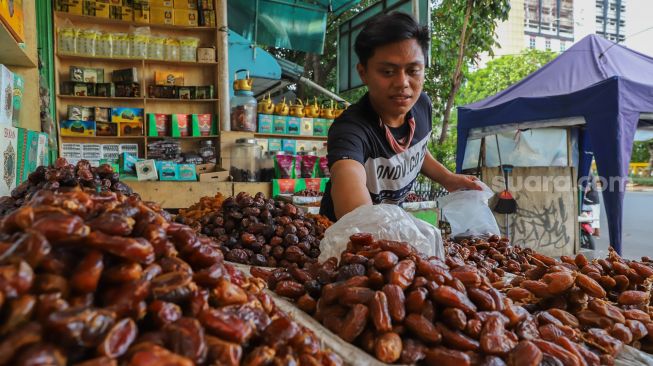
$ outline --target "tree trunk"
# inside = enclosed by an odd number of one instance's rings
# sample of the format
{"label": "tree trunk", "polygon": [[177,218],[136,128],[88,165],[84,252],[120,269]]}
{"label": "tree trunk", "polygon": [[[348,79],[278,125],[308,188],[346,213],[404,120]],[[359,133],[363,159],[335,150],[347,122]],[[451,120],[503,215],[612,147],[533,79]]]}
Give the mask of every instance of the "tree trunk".
{"label": "tree trunk", "polygon": [[452,80],[452,88],[446,103],[443,118],[442,131],[439,140],[439,145],[445,142],[447,137],[449,125],[450,116],[456,94],[460,86],[462,78],[461,70],[464,57],[464,52],[468,38],[466,36],[469,20],[474,3],[474,0],[467,0],[466,11],[464,21],[461,32],[459,47],[458,57],[454,74]]}

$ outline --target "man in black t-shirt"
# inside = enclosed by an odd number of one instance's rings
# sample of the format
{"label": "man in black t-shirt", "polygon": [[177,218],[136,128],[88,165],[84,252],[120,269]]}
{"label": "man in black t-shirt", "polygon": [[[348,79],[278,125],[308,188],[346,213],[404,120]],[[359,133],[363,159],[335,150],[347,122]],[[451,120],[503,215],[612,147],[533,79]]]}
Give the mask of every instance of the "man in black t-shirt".
{"label": "man in black t-shirt", "polygon": [[476,178],[451,173],[434,158],[427,149],[427,143],[432,127],[432,108],[430,98],[422,92],[426,54],[430,37],[428,29],[421,26],[408,14],[397,12],[378,16],[368,22],[356,39],[355,50],[359,60],[357,69],[362,81],[368,86],[368,93],[335,120],[329,131],[327,147],[331,179],[326,188],[319,212],[334,221],[362,205],[385,203],[402,203],[420,172],[443,185],[449,192],[461,189],[482,189],[474,182]]}

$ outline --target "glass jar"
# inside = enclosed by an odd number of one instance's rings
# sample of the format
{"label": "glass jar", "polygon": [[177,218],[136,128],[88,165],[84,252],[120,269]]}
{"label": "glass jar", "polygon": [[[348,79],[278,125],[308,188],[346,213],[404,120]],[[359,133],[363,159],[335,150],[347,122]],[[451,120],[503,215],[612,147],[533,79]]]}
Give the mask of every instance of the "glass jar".
{"label": "glass jar", "polygon": [[257,102],[253,95],[253,91],[243,90],[236,90],[230,102],[231,118],[231,130],[235,131],[256,132],[257,122]]}
{"label": "glass jar", "polygon": [[236,140],[235,144],[231,146],[231,163],[230,174],[235,182],[255,182],[259,180],[260,173],[258,165],[261,155],[261,146],[257,144],[256,140],[252,138],[242,138]]}
{"label": "glass jar", "polygon": [[199,154],[202,159],[204,164],[211,163],[216,163],[216,153],[214,145],[212,140],[203,140],[200,145]]}
{"label": "glass jar", "polygon": [[274,163],[276,152],[272,151],[267,151],[263,153],[259,163],[260,179],[261,182],[271,182],[275,177],[275,167]]}

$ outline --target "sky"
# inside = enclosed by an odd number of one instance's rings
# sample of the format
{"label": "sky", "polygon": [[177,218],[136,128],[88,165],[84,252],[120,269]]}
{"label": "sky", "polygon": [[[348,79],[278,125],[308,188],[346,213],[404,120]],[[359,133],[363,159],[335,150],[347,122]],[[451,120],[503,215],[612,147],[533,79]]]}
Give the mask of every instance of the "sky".
{"label": "sky", "polygon": [[653,57],[653,0],[627,0],[626,5],[626,36],[625,45],[630,48]]}

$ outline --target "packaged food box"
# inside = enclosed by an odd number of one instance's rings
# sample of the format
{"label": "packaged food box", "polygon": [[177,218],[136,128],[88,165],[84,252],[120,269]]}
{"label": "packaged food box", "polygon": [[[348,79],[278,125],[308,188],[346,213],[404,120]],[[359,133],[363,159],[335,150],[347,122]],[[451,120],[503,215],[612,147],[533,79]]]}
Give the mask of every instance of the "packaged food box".
{"label": "packaged food box", "polygon": [[152,7],[162,7],[173,8],[174,6],[174,1],[172,0],[149,0],[149,5]]}
{"label": "packaged food box", "polygon": [[92,1],[89,1],[84,10],[86,15],[98,17],[103,18],[110,18],[110,8],[109,4],[110,0],[96,0]]}
{"label": "packaged food box", "polygon": [[178,88],[174,86],[148,85],[148,98],[152,98],[177,99]]}
{"label": "packaged food box", "polygon": [[179,99],[185,99],[187,100],[196,99],[196,87],[194,86],[181,86],[183,87],[178,87],[178,95]]}
{"label": "packaged food box", "polygon": [[200,9],[209,10],[210,10],[214,9],[214,5],[213,0],[198,0],[199,5],[198,3]]}
{"label": "packaged food box", "polygon": [[135,165],[136,174],[139,181],[143,181],[152,180],[154,181],[158,179],[157,169],[155,161],[150,159],[151,160],[144,160],[136,162]]}
{"label": "packaged food box", "polygon": [[119,166],[119,172],[122,174],[128,174],[133,175],[136,173],[135,169],[135,165],[138,160],[136,155],[126,152],[120,153]]}
{"label": "packaged food box", "polygon": [[196,97],[196,99],[213,99],[215,94],[214,93],[214,89],[213,85],[208,85],[206,86],[197,86]]}
{"label": "packaged food box", "polygon": [[60,91],[62,95],[87,96],[96,96],[96,92],[95,83],[82,83],[76,82],[64,81],[61,86],[61,91]]}
{"label": "packaged food box", "polygon": [[136,83],[115,83],[115,97],[129,97],[133,98],[136,97],[140,97],[140,84]]}
{"label": "packaged food box", "polygon": [[96,121],[84,121],[68,120],[60,121],[60,132],[62,136],[95,136],[96,128]]}
{"label": "packaged food box", "polygon": [[297,141],[293,139],[283,139],[282,142],[282,151],[289,152],[295,154],[297,151]]}
{"label": "packaged food box", "polygon": [[126,21],[133,21],[133,6],[111,5],[109,7],[109,18],[112,19]]}
{"label": "packaged food box", "polygon": [[115,84],[113,83],[99,83],[101,84],[96,84],[96,96],[105,97],[115,97],[116,95]]}
{"label": "packaged food box", "polygon": [[118,125],[119,125],[118,136],[143,136],[143,127],[142,122],[119,122]]}
{"label": "packaged food box", "polygon": [[72,120],[87,121],[96,120],[94,117],[94,107],[86,107],[75,105],[68,105],[67,109],[68,111],[68,120]]}
{"label": "packaged food box", "polygon": [[301,122],[301,118],[297,117],[289,116],[287,119],[287,124],[286,133],[290,135],[298,135],[300,134]]}
{"label": "packaged food box", "polygon": [[187,114],[171,114],[171,133],[172,137],[182,137],[189,136],[189,118]]}
{"label": "packaged food box", "polygon": [[1,64],[0,65],[0,101],[2,101],[0,104],[0,124],[11,124],[12,122],[13,107],[11,102],[13,97],[14,83],[14,75],[8,68]]}
{"label": "packaged food box", "polygon": [[314,119],[312,118],[306,118],[306,117],[301,119],[301,122],[300,135],[305,136],[313,136],[314,131]]}
{"label": "packaged food box", "polygon": [[280,139],[274,138],[270,138],[272,139],[268,139],[268,151],[282,151],[282,140]]}
{"label": "packaged food box", "polygon": [[327,123],[328,119],[319,118],[315,118],[314,120],[313,133],[314,136],[327,136],[327,127],[328,129]]}
{"label": "packaged food box", "polygon": [[273,133],[278,134],[285,134],[287,131],[287,124],[288,116],[282,116],[274,115],[273,120]]}
{"label": "packaged food box", "polygon": [[215,27],[216,25],[216,15],[215,10],[200,10],[199,13],[199,24],[202,26],[211,27]]}
{"label": "packaged food box", "polygon": [[134,22],[140,23],[149,24],[151,16],[150,10],[150,6],[149,2],[145,2],[135,1],[134,6]]}
{"label": "packaged food box", "polygon": [[156,167],[159,174],[159,180],[164,181],[174,181],[179,180],[179,172],[177,163],[166,161],[156,161]]}
{"label": "packaged food box", "polygon": [[139,82],[138,76],[138,72],[136,66],[131,68],[121,69],[112,71],[112,81],[117,83],[118,82],[132,82],[134,83]]}
{"label": "packaged food box", "polygon": [[166,70],[157,70],[154,77],[155,85],[165,85],[184,86],[184,76],[183,72],[174,71]]}
{"label": "packaged food box", "polygon": [[273,123],[274,117],[273,115],[265,114],[258,114],[258,132],[261,133],[272,133],[273,131]]}
{"label": "packaged food box", "polygon": [[172,8],[155,6],[150,6],[150,24],[169,25],[174,25],[174,13]]}
{"label": "packaged food box", "polygon": [[256,143],[260,146],[261,146],[262,152],[266,152],[269,151],[269,140],[267,139],[256,139]]}
{"label": "packaged food box", "polygon": [[210,136],[212,133],[217,135],[217,131],[214,131],[213,114],[191,114],[191,136]]}
{"label": "packaged food box", "polygon": [[96,121],[96,136],[118,136],[118,125],[117,123],[107,122],[102,122]]}
{"label": "packaged food box", "polygon": [[198,26],[198,10],[182,9],[174,9],[173,24],[179,26]]}
{"label": "packaged food box", "polygon": [[90,68],[75,66],[69,66],[69,77],[70,81],[89,83],[104,83],[104,69],[100,68]]}
{"label": "packaged food box", "polygon": [[178,164],[179,178],[180,181],[197,181],[196,165],[194,164]]}
{"label": "packaged food box", "polygon": [[137,122],[142,124],[144,118],[143,114],[144,112],[143,108],[119,107],[115,107],[111,109],[112,113],[111,122]]}
{"label": "packaged food box", "polygon": [[55,10],[68,13],[72,15],[83,15],[83,0],[57,0],[55,3]]}
{"label": "packaged food box", "polygon": [[19,127],[20,123],[20,114],[22,107],[22,101],[24,90],[24,78],[18,74],[14,74],[13,88],[12,109],[12,125],[15,127]]}
{"label": "packaged food box", "polygon": [[197,0],[174,0],[173,5],[175,9],[197,9]]}
{"label": "packaged food box", "polygon": [[202,63],[211,63],[216,62],[216,51],[215,47],[198,47],[197,50],[197,62]]}
{"label": "packaged food box", "polygon": [[169,136],[169,129],[168,127],[170,123],[170,116],[166,114],[148,113],[148,131],[147,136]]}
{"label": "packaged food box", "polygon": [[111,108],[105,107],[94,107],[93,116],[94,114],[94,120],[97,122],[110,122],[111,120]]}

